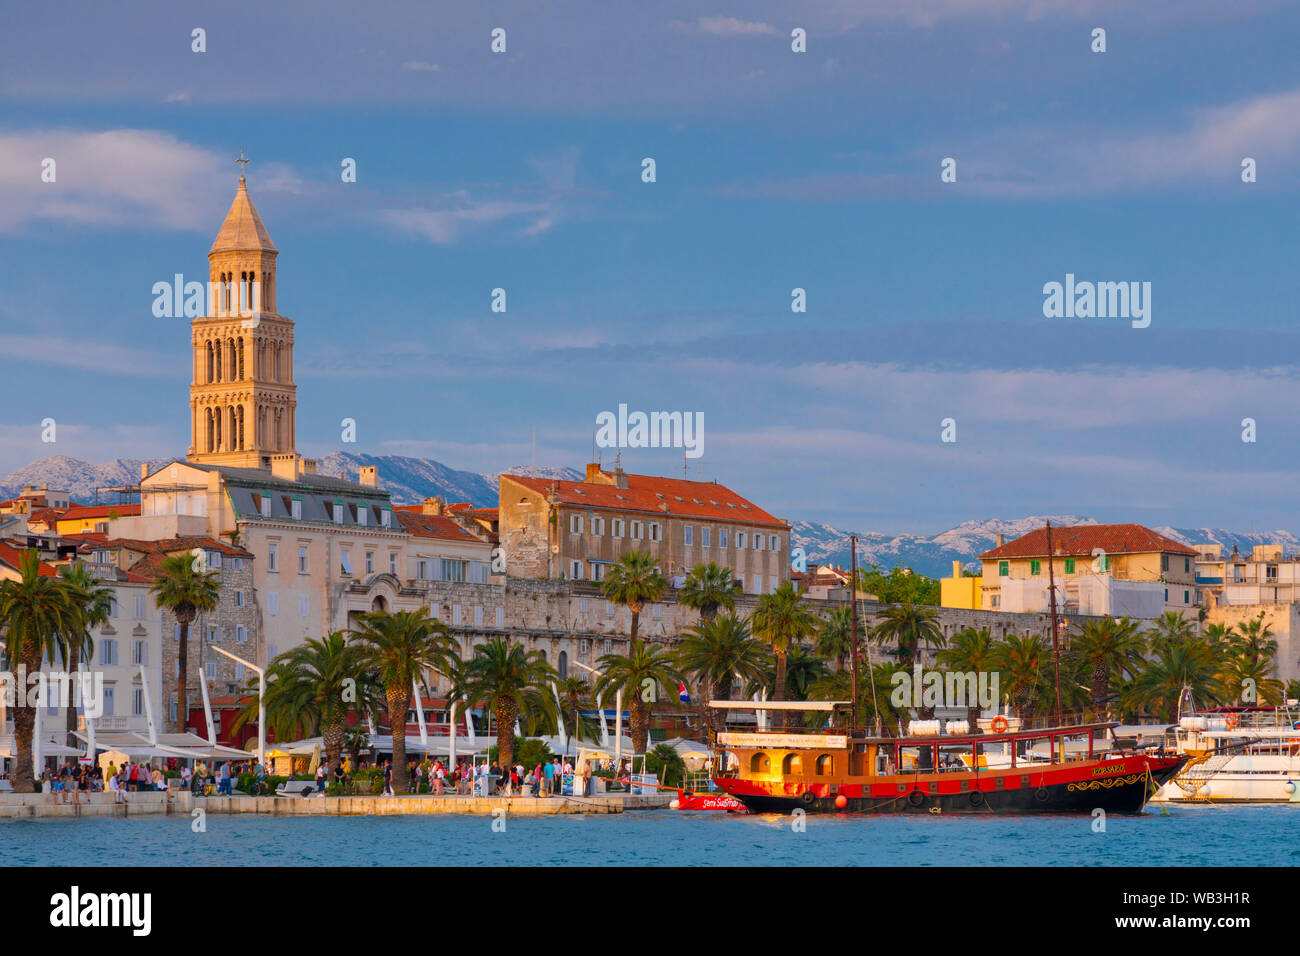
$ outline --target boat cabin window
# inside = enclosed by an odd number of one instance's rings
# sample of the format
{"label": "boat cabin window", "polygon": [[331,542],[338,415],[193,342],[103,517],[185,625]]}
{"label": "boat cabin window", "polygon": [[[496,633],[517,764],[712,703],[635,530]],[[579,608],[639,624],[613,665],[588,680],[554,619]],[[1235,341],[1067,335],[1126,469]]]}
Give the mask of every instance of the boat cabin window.
{"label": "boat cabin window", "polygon": [[802,775],[802,760],[800,755],[795,753],[790,753],[783,759],[783,774],[788,775]]}
{"label": "boat cabin window", "polygon": [[831,755],[827,754],[823,754],[818,756],[816,763],[816,774],[819,776],[833,776],[833,759]]}
{"label": "boat cabin window", "polygon": [[770,760],[767,754],[762,752],[757,752],[751,756],[750,767],[750,773],[767,773],[770,769]]}

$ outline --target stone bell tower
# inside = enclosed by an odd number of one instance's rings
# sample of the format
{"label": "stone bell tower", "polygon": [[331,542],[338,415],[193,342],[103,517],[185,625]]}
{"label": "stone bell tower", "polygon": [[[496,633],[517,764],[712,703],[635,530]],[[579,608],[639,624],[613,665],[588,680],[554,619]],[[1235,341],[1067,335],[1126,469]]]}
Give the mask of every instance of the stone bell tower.
{"label": "stone bell tower", "polygon": [[249,196],[245,177],[241,173],[235,198],[209,252],[209,288],[207,314],[192,320],[193,372],[191,388],[191,442],[186,457],[196,463],[270,469],[273,456],[295,454],[296,388],[293,377],[294,322],[277,311],[276,249]]}

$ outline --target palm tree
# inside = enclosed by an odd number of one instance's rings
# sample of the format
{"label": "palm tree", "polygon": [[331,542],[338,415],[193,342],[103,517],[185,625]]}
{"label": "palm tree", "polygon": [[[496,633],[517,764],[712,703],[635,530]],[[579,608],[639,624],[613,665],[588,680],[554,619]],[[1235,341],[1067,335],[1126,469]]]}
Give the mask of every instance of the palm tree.
{"label": "palm tree", "polygon": [[[81,626],[80,614],[65,582],[56,575],[43,574],[36,550],[23,551],[20,563],[20,579],[0,581],[0,626],[6,630],[6,653],[11,664],[15,662],[29,674],[38,672],[44,659],[54,660],[66,653],[68,636]],[[30,706],[16,706],[13,717],[15,746],[13,776],[13,787],[18,792],[32,792],[36,789],[32,755],[36,710]]]}
{"label": "palm tree", "polygon": [[[786,700],[787,659],[791,646],[800,643],[806,636],[815,632],[819,621],[817,615],[804,604],[802,597],[788,581],[772,593],[761,595],[750,621],[755,636],[770,646],[775,657],[774,700]],[[778,729],[784,727],[784,714],[778,710],[776,724]]]}
{"label": "palm tree", "polygon": [[902,667],[910,668],[918,653],[927,646],[942,648],[946,645],[946,641],[936,621],[937,613],[935,609],[910,603],[903,603],[885,608],[878,623],[871,630],[871,636],[878,644],[894,643],[896,647],[894,654]]}
{"label": "palm tree", "polygon": [[[69,673],[76,675],[82,659],[93,660],[94,646],[91,630],[109,619],[113,611],[114,594],[110,588],[100,587],[100,579],[91,574],[84,562],[77,561],[60,568],[60,574],[79,615],[77,633],[68,635],[67,644]],[[75,747],[76,714],[75,707],[69,706],[66,713],[67,745]]]}
{"label": "palm tree", "polygon": [[[606,654],[597,661],[597,669],[601,672],[593,690],[605,700],[616,699],[620,690],[630,712],[630,730],[634,753],[645,753],[649,732],[650,704],[656,701],[659,687],[677,684],[685,679],[676,666],[672,655],[662,647],[634,639],[630,644],[627,654]],[[673,693],[672,700],[680,706],[677,696]]]}
{"label": "palm tree", "polygon": [[712,621],[721,607],[734,613],[736,585],[729,567],[720,566],[713,562],[698,564],[689,570],[679,594],[680,603],[699,612],[702,622]]}
{"label": "palm tree", "polygon": [[1237,635],[1233,638],[1234,651],[1245,656],[1252,670],[1260,663],[1268,665],[1266,669],[1270,670],[1278,649],[1278,642],[1273,639],[1273,632],[1269,624],[1264,622],[1264,612],[1260,611],[1259,617],[1237,624]]}
{"label": "palm tree", "polygon": [[[363,649],[357,644],[348,644],[346,631],[335,631],[323,639],[308,639],[304,644],[278,655],[268,666],[265,699],[267,723],[278,739],[290,740],[300,736],[322,735],[330,780],[342,757],[349,715],[375,710],[384,691],[373,673],[362,666]],[[236,718],[231,728],[232,732],[257,719],[258,703],[254,698]]]}
{"label": "palm tree", "polygon": [[583,718],[582,709],[591,707],[590,686],[586,678],[572,675],[556,680],[556,691],[563,706],[567,732],[571,739],[599,741],[602,728],[598,719],[594,721]]}
{"label": "palm tree", "polygon": [[725,714],[707,707],[712,700],[729,700],[732,683],[737,677],[743,682],[757,682],[770,659],[767,649],[752,636],[747,622],[730,613],[722,616],[703,619],[688,631],[673,652],[675,662],[682,671],[693,676],[700,689],[701,726],[714,735],[720,727],[725,725]]}
{"label": "palm tree", "polygon": [[[993,639],[988,628],[967,627],[954,634],[949,645],[936,656],[940,667],[953,671],[970,672],[976,674],[994,672],[998,660]],[[980,733],[978,722],[981,709],[979,701],[967,701],[967,716],[969,732],[975,734]]]}
{"label": "palm tree", "polygon": [[495,638],[476,647],[474,657],[460,668],[456,680],[455,696],[462,696],[472,704],[481,703],[494,717],[496,725],[498,758],[504,768],[513,764],[515,745],[515,723],[521,714],[532,714],[554,718],[556,703],[550,691],[550,684],[558,676],[540,651],[526,651],[523,646],[503,638]]}
{"label": "palm tree", "polygon": [[1125,616],[1118,620],[1108,617],[1087,621],[1080,625],[1078,635],[1072,638],[1069,655],[1086,663],[1089,668],[1088,679],[1093,706],[1111,695],[1112,677],[1122,678],[1132,674],[1141,662],[1146,643],[1139,633],[1139,624]]}
{"label": "palm tree", "polygon": [[[879,717],[881,729],[887,735],[892,734],[891,726],[901,726],[901,721],[907,717],[906,708],[895,708],[891,700],[894,674],[903,672],[895,663],[871,664],[867,673],[858,678],[858,707],[860,724],[871,726]],[[849,670],[826,671],[809,685],[807,699],[823,701],[844,701],[852,698],[852,676]],[[851,713],[837,710],[831,717],[832,726],[848,726]]]}
{"label": "palm tree", "polygon": [[1285,685],[1273,676],[1274,666],[1271,661],[1253,660],[1248,653],[1233,654],[1222,662],[1218,678],[1223,687],[1225,703],[1267,704],[1277,705],[1282,702]]}
{"label": "palm tree", "polygon": [[996,645],[994,653],[1001,676],[1001,689],[1011,701],[1017,715],[1024,720],[1031,720],[1037,708],[1045,699],[1046,682],[1052,678],[1053,669],[1048,648],[1039,636],[1031,634],[1021,636],[1011,635]]}
{"label": "palm tree", "polygon": [[787,655],[786,666],[786,693],[789,700],[806,700],[809,686],[828,672],[828,668],[824,659],[804,643],[798,643],[791,646]]}
{"label": "palm tree", "polygon": [[1153,633],[1161,637],[1171,640],[1185,640],[1193,638],[1195,634],[1195,629],[1191,621],[1174,611],[1167,611],[1154,620]]}
{"label": "palm tree", "polygon": [[1220,675],[1221,661],[1218,654],[1201,638],[1179,639],[1158,633],[1150,642],[1151,656],[1122,693],[1121,699],[1129,708],[1149,710],[1164,720],[1174,720],[1184,688],[1189,689],[1193,699],[1207,703],[1226,699],[1226,692]]}
{"label": "palm tree", "polygon": [[353,633],[362,645],[361,666],[372,670],[383,688],[392,737],[393,788],[398,792],[404,791],[407,785],[405,736],[407,715],[414,683],[423,678],[425,670],[437,670],[450,675],[459,649],[445,625],[429,616],[425,608],[416,611],[378,612],[362,615]]}
{"label": "palm tree", "polygon": [[188,718],[188,701],[187,696],[189,627],[199,613],[214,610],[218,605],[220,593],[219,577],[216,572],[204,572],[199,566],[199,559],[189,553],[179,553],[164,558],[161,564],[161,573],[149,590],[159,608],[170,611],[174,616],[180,628],[178,659],[178,674],[176,680],[177,712],[175,727],[176,733],[184,733]]}
{"label": "palm tree", "polygon": [[618,561],[609,566],[601,588],[604,596],[613,603],[626,606],[630,612],[630,634],[633,644],[638,640],[640,614],[646,604],[660,600],[668,588],[668,581],[655,565],[655,561],[647,551],[630,551],[623,554]]}
{"label": "palm tree", "polygon": [[[818,630],[815,644],[817,653],[828,660],[835,660],[835,670],[843,670],[854,645],[852,630],[852,609],[847,605],[833,608]],[[859,645],[866,637],[865,622],[859,619],[857,625]]]}

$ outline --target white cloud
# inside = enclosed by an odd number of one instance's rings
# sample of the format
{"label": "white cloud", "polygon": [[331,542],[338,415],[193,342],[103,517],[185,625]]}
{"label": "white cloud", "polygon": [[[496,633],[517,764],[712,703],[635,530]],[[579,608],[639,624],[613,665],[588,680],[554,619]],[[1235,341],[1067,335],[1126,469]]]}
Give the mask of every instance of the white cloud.
{"label": "white cloud", "polygon": [[729,36],[775,34],[777,32],[773,26],[764,22],[745,21],[734,17],[715,16],[711,17],[700,17],[693,21],[669,20],[670,27],[681,32],[704,34],[716,36]]}
{"label": "white cloud", "polygon": [[403,64],[403,69],[410,71],[421,72],[440,72],[441,68],[439,65],[422,61],[409,61]]}

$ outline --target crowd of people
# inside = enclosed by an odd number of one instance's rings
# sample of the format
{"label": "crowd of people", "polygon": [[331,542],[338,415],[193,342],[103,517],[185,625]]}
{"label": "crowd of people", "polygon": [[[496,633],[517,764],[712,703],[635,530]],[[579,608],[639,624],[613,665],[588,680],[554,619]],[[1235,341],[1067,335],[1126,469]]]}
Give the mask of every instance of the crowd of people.
{"label": "crowd of people", "polygon": [[[412,759],[407,762],[407,794],[458,795],[557,796],[564,792],[564,780],[569,777],[572,795],[582,796],[592,793],[592,771],[589,763],[576,778],[572,760],[554,757],[550,762],[537,763],[530,771],[521,762],[504,768],[497,761],[476,763],[471,759],[457,760],[454,766],[437,757],[420,761]],[[383,796],[395,796],[391,760],[376,764],[383,772]],[[350,781],[354,772],[346,756],[334,770],[332,782],[344,784]],[[322,763],[315,772],[316,790],[323,795],[330,780],[328,768]],[[359,761],[357,770],[368,770],[371,766],[365,761]]]}

